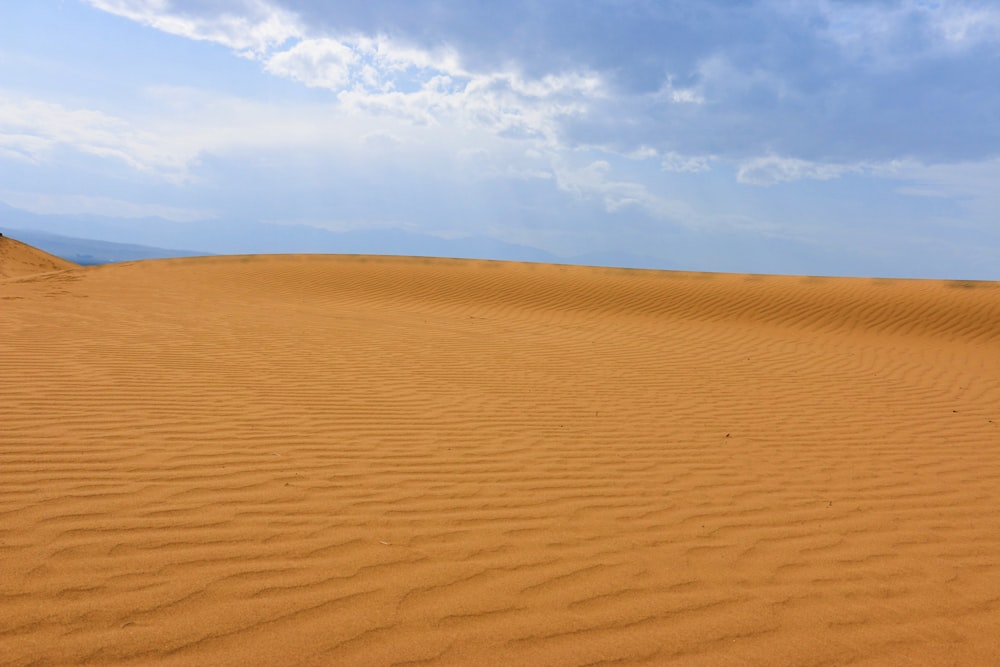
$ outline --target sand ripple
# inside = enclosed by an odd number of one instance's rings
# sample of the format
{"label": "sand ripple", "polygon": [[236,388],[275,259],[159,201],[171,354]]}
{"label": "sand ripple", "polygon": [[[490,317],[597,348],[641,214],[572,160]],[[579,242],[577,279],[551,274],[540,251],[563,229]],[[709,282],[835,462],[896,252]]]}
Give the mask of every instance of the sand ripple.
{"label": "sand ripple", "polygon": [[240,664],[991,664],[1000,655],[1000,284],[668,273],[416,258],[279,256],[183,259],[115,265],[0,279],[0,663]]}

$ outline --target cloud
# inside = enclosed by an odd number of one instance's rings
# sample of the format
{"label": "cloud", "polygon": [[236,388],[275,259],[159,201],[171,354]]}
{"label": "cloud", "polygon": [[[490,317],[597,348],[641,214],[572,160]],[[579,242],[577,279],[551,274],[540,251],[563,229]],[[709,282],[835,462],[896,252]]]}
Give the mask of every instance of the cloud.
{"label": "cloud", "polygon": [[[527,77],[518,67],[474,71],[466,67],[457,50],[446,43],[425,45],[377,31],[368,33],[345,27],[338,31],[323,31],[308,12],[304,18],[291,9],[261,0],[234,1],[205,4],[144,0],[90,0],[92,6],[179,36],[217,43],[259,61],[267,73],[332,92],[339,113],[356,116],[389,117],[418,125],[484,129],[512,140],[516,138],[556,142],[560,118],[585,112],[588,100],[602,96],[605,81],[593,72],[577,68]],[[687,99],[691,96],[681,89],[674,94]]]}
{"label": "cloud", "polygon": [[365,59],[367,64],[375,69],[382,76],[411,71],[430,73],[452,77],[467,77],[471,74],[462,66],[459,54],[452,48],[441,45],[425,48],[415,47],[399,41],[381,33],[374,33],[373,37],[355,33],[350,40],[355,44],[355,48]]}
{"label": "cloud", "polygon": [[667,172],[682,173],[695,173],[707,171],[711,169],[710,162],[711,158],[704,156],[685,156],[673,151],[671,151],[663,156],[661,166],[662,170]]}
{"label": "cloud", "polygon": [[188,12],[170,0],[85,0],[93,7],[137,22],[164,32],[200,41],[214,42],[228,47],[247,57],[258,57],[271,49],[303,34],[303,29],[295,14],[265,0],[246,0],[231,2],[195,3]]}
{"label": "cloud", "polygon": [[[308,0],[219,0],[211,3],[175,0],[90,0],[93,6],[190,39],[211,40],[259,60],[267,72],[336,93],[338,102],[352,112],[406,118],[421,125],[471,123],[511,138],[539,140],[569,150],[590,146],[625,156],[647,146],[661,154],[708,155],[741,162],[776,155],[809,163],[849,164],[911,158],[934,163],[988,158],[1000,154],[1000,125],[989,120],[1000,115],[1000,90],[995,85],[995,59],[1000,53],[1000,11],[983,4],[831,0],[790,3],[766,0],[744,3],[579,3],[566,0],[442,3],[436,1],[333,3]],[[789,165],[767,178],[823,177],[831,171]]]}
{"label": "cloud", "polygon": [[823,21],[823,29],[820,34],[838,46],[846,57],[863,61],[879,70],[906,68],[918,60],[927,60],[949,55],[958,55],[984,45],[996,47],[1000,40],[1000,9],[970,2],[832,2],[828,0],[814,4],[814,11]]}
{"label": "cloud", "polygon": [[[34,164],[38,164],[42,161],[42,157],[50,152],[54,143],[49,139],[33,134],[5,131],[0,133],[0,155],[9,159]],[[0,107],[0,118],[3,118],[3,109]]]}
{"label": "cloud", "polygon": [[801,180],[830,180],[851,172],[858,172],[862,170],[862,165],[825,164],[772,155],[748,160],[739,166],[737,173],[738,182],[751,185],[766,186]]}
{"label": "cloud", "polygon": [[[68,163],[74,151],[124,165],[145,175],[174,185],[191,184],[209,176],[206,165],[239,164],[241,169],[253,167],[263,171],[296,165],[325,170],[350,163],[356,177],[359,170],[377,168],[425,170],[432,162],[441,173],[466,178],[488,174],[493,178],[506,178],[503,174],[535,172],[547,168],[547,153],[525,158],[524,140],[507,136],[497,128],[513,129],[522,124],[536,134],[545,129],[547,109],[526,104],[493,116],[485,93],[441,90],[448,84],[434,79],[416,93],[386,93],[360,97],[357,106],[351,102],[349,90],[345,100],[311,103],[250,99],[179,86],[158,85],[146,87],[140,108],[156,110],[116,114],[93,108],[76,108],[29,96],[4,93],[0,99],[0,157],[35,165]],[[472,149],[485,156],[470,170],[466,157]],[[371,114],[361,104],[379,107]]]}
{"label": "cloud", "polygon": [[188,184],[197,179],[196,171],[206,158],[245,158],[251,154],[262,161],[278,155],[286,159],[319,155],[334,150],[342,154],[361,150],[361,137],[377,128],[369,121],[349,117],[327,105],[280,105],[182,87],[161,85],[145,88],[145,103],[158,110],[154,113],[113,114],[100,109],[71,107],[46,100],[11,93],[0,96],[0,155],[35,165],[65,162],[69,152],[76,152],[123,164],[149,177],[177,185]]}
{"label": "cloud", "polygon": [[946,5],[935,8],[946,13],[936,23],[939,32],[944,38],[948,44],[963,48],[970,48],[983,43],[995,43],[1000,41],[1000,9],[993,7],[952,5]]}
{"label": "cloud", "polygon": [[559,189],[572,194],[581,199],[599,199],[608,213],[613,213],[630,208],[636,208],[655,219],[677,224],[690,224],[694,216],[690,206],[681,201],[671,199],[651,192],[645,185],[635,182],[611,180],[612,166],[605,160],[597,160],[581,167],[573,167],[556,163],[554,170],[556,183]]}
{"label": "cloud", "polygon": [[196,157],[194,152],[186,151],[168,137],[137,127],[122,118],[94,109],[72,109],[56,103],[12,94],[4,94],[0,106],[0,149],[5,155],[38,164],[49,160],[58,149],[70,148],[86,154],[120,161],[141,172],[156,172],[175,179],[183,179],[188,165]]}
{"label": "cloud", "polygon": [[291,49],[274,54],[268,58],[265,68],[269,73],[293,79],[312,87],[334,89],[340,89],[348,83],[352,66],[360,60],[358,54],[350,47],[336,40],[330,39],[302,40]]}

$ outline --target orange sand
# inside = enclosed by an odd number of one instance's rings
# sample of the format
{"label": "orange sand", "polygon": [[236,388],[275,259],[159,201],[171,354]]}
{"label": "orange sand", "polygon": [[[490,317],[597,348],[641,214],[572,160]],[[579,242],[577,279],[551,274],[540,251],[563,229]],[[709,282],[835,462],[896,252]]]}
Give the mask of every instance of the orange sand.
{"label": "orange sand", "polygon": [[808,278],[637,271],[474,261],[338,256],[243,256],[139,262],[0,279],[0,664],[324,665],[455,664],[497,665],[670,664],[999,664],[1000,645],[1000,283]]}

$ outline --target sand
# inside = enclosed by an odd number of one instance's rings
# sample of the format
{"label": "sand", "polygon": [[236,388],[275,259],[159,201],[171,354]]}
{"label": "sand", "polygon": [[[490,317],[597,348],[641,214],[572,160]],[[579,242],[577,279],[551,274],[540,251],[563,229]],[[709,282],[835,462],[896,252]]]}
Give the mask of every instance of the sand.
{"label": "sand", "polygon": [[344,256],[245,256],[148,261],[7,277],[0,290],[0,664],[323,665],[458,664],[494,665],[999,664],[1000,654],[1000,283],[695,274],[458,260]]}
{"label": "sand", "polygon": [[29,275],[73,268],[80,268],[77,264],[63,259],[9,237],[0,234],[0,279]]}

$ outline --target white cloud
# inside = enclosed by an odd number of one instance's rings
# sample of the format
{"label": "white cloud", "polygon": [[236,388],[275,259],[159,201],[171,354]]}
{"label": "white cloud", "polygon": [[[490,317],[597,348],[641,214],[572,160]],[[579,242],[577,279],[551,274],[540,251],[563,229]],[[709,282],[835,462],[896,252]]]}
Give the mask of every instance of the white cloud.
{"label": "white cloud", "polygon": [[333,150],[361,149],[361,137],[378,128],[390,129],[391,124],[363,118],[352,118],[329,105],[276,105],[175,86],[154,86],[146,89],[146,95],[161,111],[155,115],[117,116],[101,110],[73,108],[36,98],[7,94],[0,96],[0,156],[36,164],[52,163],[61,159],[61,151],[70,150],[122,163],[140,172],[177,184],[192,182],[195,170],[205,156],[236,156],[282,154],[292,159],[301,155],[314,155]]}
{"label": "white cloud", "polygon": [[170,137],[136,127],[124,119],[94,109],[71,109],[59,104],[31,98],[6,94],[0,104],[0,147],[6,155],[37,163],[46,162],[58,148],[68,147],[86,154],[119,160],[140,171],[161,173],[172,178],[182,179],[187,167],[197,154],[186,150]]}
{"label": "white cloud", "polygon": [[[43,156],[50,152],[52,145],[51,140],[31,134],[4,131],[0,128],[0,156],[33,164],[41,164]],[[3,109],[0,107],[0,120],[3,116]]]}
{"label": "white cloud", "polygon": [[243,0],[238,12],[223,12],[216,15],[187,14],[174,10],[169,0],[85,0],[95,8],[123,17],[168,33],[196,40],[214,42],[228,47],[247,57],[257,57],[274,47],[280,45],[293,38],[302,37],[303,31],[295,14],[262,0]]}
{"label": "white cloud", "polygon": [[748,160],[740,164],[737,173],[737,181],[744,184],[763,186],[770,186],[785,182],[804,180],[830,180],[848,173],[862,171],[862,165],[827,164],[771,155]]}
{"label": "white cloud", "polygon": [[440,73],[453,77],[466,77],[470,74],[462,67],[458,53],[450,47],[439,47],[432,50],[419,48],[406,45],[385,35],[370,37],[360,35],[351,38],[356,50],[368,58],[381,72],[404,71],[412,68]]}
{"label": "white cloud", "polygon": [[675,104],[687,104],[700,105],[705,103],[705,98],[702,91],[696,87],[676,87],[672,77],[668,77],[667,81],[654,97],[667,100]]}
{"label": "white cloud", "polygon": [[359,55],[350,47],[336,40],[326,38],[303,40],[290,49],[270,56],[266,63],[265,68],[269,73],[299,81],[307,86],[335,90],[342,88],[349,82],[351,67],[360,60]]}
{"label": "white cloud", "polygon": [[[197,169],[207,157],[236,158],[242,165],[294,164],[299,161],[316,164],[332,161],[342,164],[370,165],[387,158],[415,169],[430,158],[440,166],[461,164],[461,150],[476,146],[504,161],[512,154],[523,153],[523,142],[504,138],[466,120],[461,98],[440,94],[435,86],[420,92],[417,101],[403,95],[379,95],[378,101],[398,101],[404,113],[395,118],[383,108],[376,114],[358,113],[354,106],[334,101],[324,104],[282,104],[271,101],[256,101],[178,86],[152,86],[144,90],[149,101],[158,111],[155,115],[139,114],[121,116],[94,109],[72,108],[45,100],[5,93],[0,96],[0,158],[31,164],[52,164],[66,159],[66,151],[74,151],[127,165],[140,172],[175,184],[190,183],[200,178]],[[411,116],[419,111],[435,121],[420,125]]]}
{"label": "white cloud", "polygon": [[678,173],[695,173],[707,171],[711,169],[710,162],[710,158],[706,156],[687,156],[671,151],[664,155],[661,164],[663,171]]}
{"label": "white cloud", "polygon": [[[384,35],[338,34],[311,35],[297,15],[264,0],[243,0],[238,12],[184,13],[165,0],[87,0],[95,7],[179,36],[218,43],[260,61],[268,73],[335,92],[340,109],[348,114],[389,117],[424,126],[452,126],[484,129],[495,134],[536,140],[548,145],[556,143],[560,118],[588,111],[590,102],[605,95],[605,83],[600,75],[586,70],[550,73],[540,77],[526,77],[515,69],[472,73],[465,68],[457,51],[447,46],[421,48]],[[695,91],[671,90],[676,101],[698,102]]]}
{"label": "white cloud", "polygon": [[427,75],[416,89],[406,91],[390,89],[374,90],[360,85],[341,92],[337,98],[344,112],[360,116],[396,118],[420,126],[450,127],[457,133],[483,130],[509,140],[526,139],[539,146],[553,146],[559,143],[558,134],[560,120],[568,116],[585,113],[588,99],[600,94],[601,84],[597,77],[580,73],[547,76],[536,80],[527,79],[515,73],[500,72],[473,76],[457,80],[446,74]]}
{"label": "white cloud", "polygon": [[656,149],[646,145],[642,145],[635,149],[624,153],[623,156],[633,160],[644,160],[656,157],[660,154]]}

